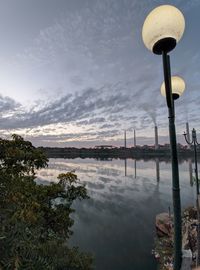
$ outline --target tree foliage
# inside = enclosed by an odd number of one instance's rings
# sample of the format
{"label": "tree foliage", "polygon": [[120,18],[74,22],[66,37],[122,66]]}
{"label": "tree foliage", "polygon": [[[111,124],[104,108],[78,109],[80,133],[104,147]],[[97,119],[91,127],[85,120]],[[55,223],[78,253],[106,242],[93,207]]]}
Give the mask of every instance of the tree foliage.
{"label": "tree foliage", "polygon": [[88,270],[92,269],[92,259],[90,255],[80,252],[77,247],[69,248],[69,238],[72,234],[71,228],[74,222],[70,215],[74,210],[71,205],[77,199],[82,200],[88,198],[85,186],[82,185],[77,177],[74,173],[70,172],[65,173],[58,176],[59,183],[51,183],[48,185],[43,185],[35,183],[35,169],[39,169],[47,166],[48,160],[44,154],[33,146],[30,142],[24,141],[23,138],[17,135],[13,135],[12,140],[6,140],[0,139],[0,225],[0,269],[29,269],[84,270]]}

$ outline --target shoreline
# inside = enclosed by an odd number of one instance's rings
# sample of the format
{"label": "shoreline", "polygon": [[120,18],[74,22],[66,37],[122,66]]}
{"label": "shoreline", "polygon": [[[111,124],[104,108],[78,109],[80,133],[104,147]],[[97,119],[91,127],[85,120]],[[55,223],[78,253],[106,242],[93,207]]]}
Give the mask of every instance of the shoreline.
{"label": "shoreline", "polygon": [[[54,158],[58,157],[69,158],[97,158],[102,159],[117,158],[124,159],[128,158],[137,159],[148,159],[152,158],[167,159],[171,159],[171,153],[169,148],[161,148],[157,149],[144,147],[120,148],[105,149],[89,148],[71,148],[43,147],[37,147],[45,152],[48,158]],[[192,149],[186,149],[178,148],[178,157],[180,160],[185,159],[193,159],[194,154]]]}

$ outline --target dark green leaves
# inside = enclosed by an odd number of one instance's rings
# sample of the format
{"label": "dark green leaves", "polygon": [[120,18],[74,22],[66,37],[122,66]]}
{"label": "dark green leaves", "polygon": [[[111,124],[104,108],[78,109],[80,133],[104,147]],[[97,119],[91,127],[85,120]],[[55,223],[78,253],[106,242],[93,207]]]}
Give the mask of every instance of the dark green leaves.
{"label": "dark green leaves", "polygon": [[78,248],[68,248],[68,239],[72,233],[71,228],[74,222],[70,215],[74,211],[71,204],[78,199],[80,200],[88,198],[86,190],[74,173],[70,172],[65,173],[58,176],[59,182],[48,185],[40,185],[35,183],[35,170],[47,166],[47,159],[43,153],[37,149],[29,142],[23,140],[23,138],[17,135],[13,135],[13,140],[6,140],[0,139],[0,214],[0,269],[9,269],[13,270],[24,269],[52,269],[59,270],[63,269],[72,270],[91,270],[92,258],[87,254],[80,252]]}

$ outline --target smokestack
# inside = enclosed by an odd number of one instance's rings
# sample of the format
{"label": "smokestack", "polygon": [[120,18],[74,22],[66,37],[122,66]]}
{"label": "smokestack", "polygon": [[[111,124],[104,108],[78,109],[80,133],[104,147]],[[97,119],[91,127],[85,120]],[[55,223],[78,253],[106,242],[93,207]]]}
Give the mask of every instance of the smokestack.
{"label": "smokestack", "polygon": [[190,123],[186,122],[186,132],[188,141],[190,142],[190,135],[189,128],[189,124]]}
{"label": "smokestack", "polygon": [[[190,137],[189,124],[190,123],[186,122],[186,133],[187,139],[190,143]],[[188,146],[189,150],[191,147],[189,144]]]}
{"label": "smokestack", "polygon": [[134,147],[136,147],[136,132],[134,128]]}
{"label": "smokestack", "polygon": [[126,149],[126,129],[124,132],[124,146]]}
{"label": "smokestack", "polygon": [[159,146],[158,145],[158,129],[156,125],[155,126],[155,149],[157,150]]}

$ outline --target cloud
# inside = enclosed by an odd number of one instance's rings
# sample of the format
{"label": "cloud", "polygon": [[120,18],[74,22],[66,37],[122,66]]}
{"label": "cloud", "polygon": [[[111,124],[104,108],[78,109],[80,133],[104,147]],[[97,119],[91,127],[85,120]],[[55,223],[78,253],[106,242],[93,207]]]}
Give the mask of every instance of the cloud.
{"label": "cloud", "polygon": [[[110,134],[119,134],[116,129],[126,129],[130,131],[134,129],[143,130],[151,130],[154,123],[154,120],[157,116],[157,122],[159,127],[167,129],[167,109],[164,105],[165,101],[163,98],[163,103],[157,103],[157,107],[153,107],[153,97],[154,89],[151,93],[150,97],[146,103],[137,100],[138,95],[138,91],[129,92],[129,88],[121,83],[117,84],[109,85],[99,88],[91,88],[83,90],[81,93],[76,93],[64,96],[61,98],[46,104],[42,107],[33,107],[33,109],[25,111],[25,109],[13,100],[8,98],[4,99],[4,117],[0,119],[1,130],[14,130],[27,129],[26,134],[50,134],[57,133],[62,134],[64,126],[76,129],[76,134],[86,132],[89,136],[93,136],[89,131],[99,134],[97,138],[103,137],[103,132],[110,132]],[[186,121],[184,113],[185,109],[176,101],[177,115],[177,123],[181,126]],[[198,103],[189,114],[194,121],[198,121]],[[11,114],[6,114],[8,109]]]}
{"label": "cloud", "polygon": [[13,99],[9,97],[5,97],[1,95],[0,96],[0,110],[1,114],[3,113],[7,113],[15,111],[17,109],[19,109],[20,105],[20,103],[18,103]]}
{"label": "cloud", "polygon": [[[0,121],[0,127],[5,134],[9,132],[23,132],[40,140],[54,141],[60,142],[66,139],[74,138],[86,141],[103,140],[111,135],[118,139],[122,130],[132,131],[135,129],[149,135],[153,134],[152,127],[156,122],[163,131],[168,131],[168,114],[165,100],[160,94],[160,86],[163,80],[162,59],[147,51],[142,43],[141,32],[142,24],[147,13],[158,4],[163,4],[165,0],[147,1],[127,0],[122,1],[110,0],[87,0],[72,11],[67,9],[48,26],[40,31],[30,46],[18,53],[14,60],[17,71],[20,70],[22,77],[28,77],[28,88],[23,91],[27,93],[31,84],[38,85],[35,90],[37,94],[31,93],[29,108],[25,108],[24,104],[17,103],[14,99],[6,97],[0,97],[0,104],[2,117]],[[192,121],[193,125],[199,125],[199,91],[198,74],[200,59],[199,51],[195,50],[199,43],[189,41],[187,35],[193,25],[190,20],[187,28],[185,43],[174,52],[172,64],[172,72],[182,76],[186,79],[187,90],[180,100],[176,101],[176,121],[178,128],[182,128],[186,120]],[[198,5],[198,1],[190,1],[172,0],[168,2],[183,9],[187,16],[191,10]],[[23,81],[18,80],[24,89]]]}

